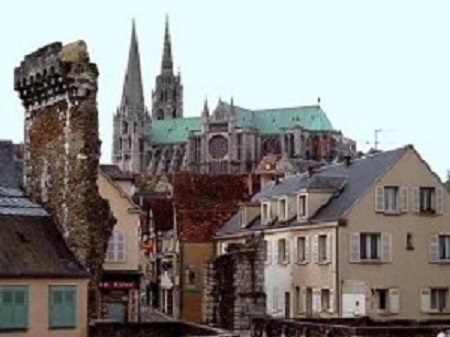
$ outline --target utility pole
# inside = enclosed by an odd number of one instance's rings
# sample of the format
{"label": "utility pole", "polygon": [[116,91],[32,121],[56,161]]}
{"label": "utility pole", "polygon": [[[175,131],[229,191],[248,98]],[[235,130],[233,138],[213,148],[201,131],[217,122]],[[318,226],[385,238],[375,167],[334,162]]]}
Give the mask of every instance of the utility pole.
{"label": "utility pole", "polygon": [[374,149],[377,150],[378,148],[379,141],[378,139],[378,135],[381,131],[382,133],[382,129],[375,129],[374,133],[375,135],[374,145]]}

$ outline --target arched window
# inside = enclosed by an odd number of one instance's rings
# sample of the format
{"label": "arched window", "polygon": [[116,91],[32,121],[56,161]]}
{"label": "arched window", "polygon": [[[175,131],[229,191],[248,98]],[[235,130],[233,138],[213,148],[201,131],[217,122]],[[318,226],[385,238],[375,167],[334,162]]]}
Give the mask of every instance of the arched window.
{"label": "arched window", "polygon": [[109,261],[125,261],[125,242],[124,235],[121,231],[115,230],[114,230],[109,240],[108,245],[106,256],[106,260]]}

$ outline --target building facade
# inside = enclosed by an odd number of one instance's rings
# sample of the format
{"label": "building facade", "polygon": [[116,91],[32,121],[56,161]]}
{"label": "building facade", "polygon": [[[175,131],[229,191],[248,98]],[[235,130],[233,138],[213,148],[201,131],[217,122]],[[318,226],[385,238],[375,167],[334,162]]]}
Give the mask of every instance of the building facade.
{"label": "building facade", "polygon": [[[266,294],[266,313],[274,317],[350,317],[367,316],[386,319],[445,319],[450,309],[449,283],[447,276],[450,257],[448,228],[450,199],[441,181],[411,145],[395,150],[369,155],[360,159],[327,166],[267,183],[253,199],[251,204],[244,205],[239,212],[247,215],[232,217],[217,234],[218,253],[224,252],[220,247],[230,242],[242,240],[255,232],[262,233],[265,243],[264,290]],[[259,207],[257,214],[250,211]]]}
{"label": "building facade", "polygon": [[180,73],[175,74],[173,68],[173,56],[168,21],[166,21],[163,55],[160,74],[157,76],[152,96],[151,118],[145,107],[137,38],[134,23],[132,31],[131,43],[121,102],[114,116],[114,126],[112,162],[118,165],[124,172],[156,174],[169,173],[177,171],[190,171],[202,173],[233,173],[252,172],[263,156],[271,153],[277,155],[286,154],[289,159],[300,165],[305,161],[326,162],[337,161],[345,155],[356,153],[355,142],[344,137],[341,131],[335,129],[320,105],[254,110],[235,105],[233,101],[225,102],[220,99],[215,107],[210,111],[206,100],[199,117],[183,117],[183,87]]}

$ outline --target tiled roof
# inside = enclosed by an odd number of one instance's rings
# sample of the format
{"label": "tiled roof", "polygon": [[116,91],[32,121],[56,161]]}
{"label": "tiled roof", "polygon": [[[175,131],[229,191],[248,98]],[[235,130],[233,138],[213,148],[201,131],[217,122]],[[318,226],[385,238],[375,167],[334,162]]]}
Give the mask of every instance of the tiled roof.
{"label": "tiled roof", "polygon": [[[340,192],[318,211],[311,220],[314,221],[321,221],[336,220],[343,216],[364,194],[372,184],[400,159],[409,146],[368,156],[364,158],[355,160],[348,166],[343,163],[326,166],[320,169],[309,179],[307,173],[286,177],[277,184],[271,182],[265,185],[260,192],[251,199],[254,201],[259,201],[263,199],[294,193],[300,189],[305,188],[309,188],[313,189],[320,188],[341,190]],[[242,230],[239,221],[238,212],[215,234],[220,235],[236,233]],[[250,229],[255,229],[259,226],[250,225]]]}
{"label": "tiled roof", "polygon": [[48,277],[87,278],[88,276],[86,272],[66,245],[64,239],[55,225],[51,217],[47,216],[0,215],[0,277],[10,277],[14,278],[29,277]]}
{"label": "tiled roof", "polygon": [[20,190],[2,187],[0,187],[0,215],[11,215],[34,216],[38,217],[41,216],[47,216],[48,214],[41,206],[37,204],[26,198]]}
{"label": "tiled roof", "polygon": [[201,126],[199,117],[190,117],[186,118],[179,118],[163,120],[155,120],[150,123],[150,129],[149,134],[150,140],[152,144],[166,144],[181,143],[186,142],[191,131],[200,130]]}

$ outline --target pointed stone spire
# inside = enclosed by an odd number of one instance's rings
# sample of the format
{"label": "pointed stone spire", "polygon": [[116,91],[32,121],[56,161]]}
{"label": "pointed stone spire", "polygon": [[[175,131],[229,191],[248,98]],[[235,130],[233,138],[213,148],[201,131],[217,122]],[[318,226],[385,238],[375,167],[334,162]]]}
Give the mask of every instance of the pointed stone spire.
{"label": "pointed stone spire", "polygon": [[207,98],[205,98],[203,111],[202,112],[202,117],[207,118],[209,117],[209,110],[208,105]]}
{"label": "pointed stone spire", "polygon": [[123,89],[121,107],[132,107],[136,110],[141,111],[145,111],[143,88],[141,72],[140,59],[136,30],[135,22],[133,18],[132,25],[132,29],[131,40],[128,59],[128,63],[124,81]]}
{"label": "pointed stone spire", "polygon": [[170,35],[169,28],[169,20],[167,14],[166,17],[165,29],[164,44],[163,54],[162,65],[162,69],[161,67],[162,72],[168,72],[172,73],[173,71],[173,63],[171,45]]}

